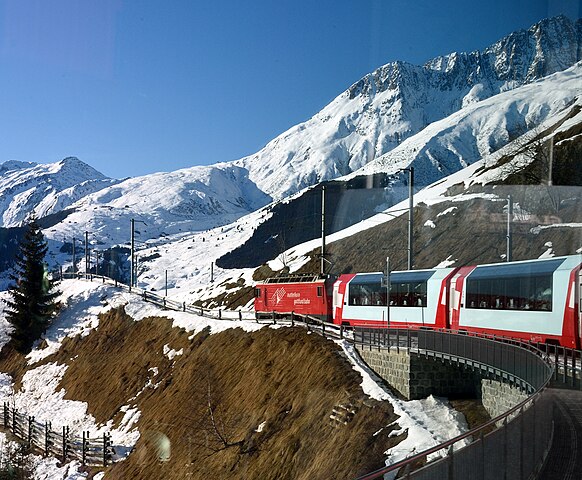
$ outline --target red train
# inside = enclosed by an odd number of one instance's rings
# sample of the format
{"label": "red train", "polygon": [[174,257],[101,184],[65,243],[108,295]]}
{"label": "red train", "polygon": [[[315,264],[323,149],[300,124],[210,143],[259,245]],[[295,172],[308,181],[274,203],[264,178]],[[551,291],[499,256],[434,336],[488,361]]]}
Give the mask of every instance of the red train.
{"label": "red train", "polygon": [[334,283],[330,278],[319,277],[274,278],[256,286],[255,310],[258,316],[282,315],[291,312],[309,315],[340,325],[359,326],[418,328],[424,327],[452,329],[458,331],[487,333],[540,342],[550,343],[578,349],[582,348],[582,320],[580,296],[582,292],[582,255],[464,267],[390,272],[390,305],[384,273],[341,274]]}
{"label": "red train", "polygon": [[331,284],[330,278],[322,275],[288,275],[290,276],[274,277],[256,285],[255,290],[255,311],[258,318],[270,318],[274,316],[287,316],[292,312],[303,315],[309,315],[322,320],[331,321],[332,317]]}

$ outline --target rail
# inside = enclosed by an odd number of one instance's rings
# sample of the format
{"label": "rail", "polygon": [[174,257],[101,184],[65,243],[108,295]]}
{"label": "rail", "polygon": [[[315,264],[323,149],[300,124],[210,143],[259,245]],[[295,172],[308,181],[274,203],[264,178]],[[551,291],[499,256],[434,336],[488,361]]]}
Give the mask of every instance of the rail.
{"label": "rail", "polygon": [[[400,471],[401,478],[417,479],[450,480],[471,478],[492,480],[501,478],[525,480],[534,477],[541,467],[551,444],[552,432],[551,402],[545,389],[554,375],[554,366],[547,353],[530,344],[505,337],[466,335],[438,330],[362,329],[356,328],[354,332],[354,343],[370,348],[403,348],[416,353],[443,359],[476,369],[485,374],[516,385],[532,394],[528,398],[509,410],[484,424],[446,442],[391,465],[362,476],[357,480],[373,480]],[[455,450],[455,445],[466,439],[474,440],[467,446]],[[439,452],[447,453],[443,458],[431,461],[429,457]],[[421,468],[412,472],[413,466],[426,464]],[[493,425],[498,427],[489,433]]]}

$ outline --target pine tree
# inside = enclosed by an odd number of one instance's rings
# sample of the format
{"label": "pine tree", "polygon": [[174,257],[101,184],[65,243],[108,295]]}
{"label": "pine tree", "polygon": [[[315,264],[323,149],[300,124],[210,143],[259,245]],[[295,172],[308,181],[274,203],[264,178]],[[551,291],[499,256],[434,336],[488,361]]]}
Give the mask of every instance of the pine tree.
{"label": "pine tree", "polygon": [[9,290],[11,299],[6,302],[9,308],[6,312],[7,320],[14,328],[11,337],[14,348],[21,353],[29,353],[33,344],[43,334],[56,310],[56,297],[61,294],[56,288],[56,284],[47,273],[46,265],[44,260],[48,247],[40,227],[34,218],[29,224],[24,237],[19,246],[19,253],[16,259],[15,272],[9,276],[15,283]]}

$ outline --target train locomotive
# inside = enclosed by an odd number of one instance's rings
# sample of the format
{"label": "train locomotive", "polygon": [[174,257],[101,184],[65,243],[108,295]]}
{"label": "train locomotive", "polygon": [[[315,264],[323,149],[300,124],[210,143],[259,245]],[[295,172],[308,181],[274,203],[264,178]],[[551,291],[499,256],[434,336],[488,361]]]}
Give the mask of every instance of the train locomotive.
{"label": "train locomotive", "polygon": [[319,276],[297,278],[281,277],[263,282],[256,287],[255,309],[258,316],[282,315],[292,312],[310,316],[339,325],[402,328],[433,328],[498,335],[578,349],[582,348],[582,319],[580,298],[582,291],[582,255],[573,255],[507,263],[391,272],[388,279],[383,272],[344,274],[335,279]]}

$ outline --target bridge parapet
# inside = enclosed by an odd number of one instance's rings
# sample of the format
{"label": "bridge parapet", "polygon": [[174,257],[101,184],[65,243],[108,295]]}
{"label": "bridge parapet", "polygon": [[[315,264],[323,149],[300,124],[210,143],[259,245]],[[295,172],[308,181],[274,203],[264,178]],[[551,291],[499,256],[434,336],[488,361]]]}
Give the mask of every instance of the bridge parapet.
{"label": "bridge parapet", "polygon": [[[440,450],[447,449],[448,455],[443,459],[437,460],[416,471],[407,473],[407,478],[421,479],[512,478],[519,479],[534,478],[545,460],[552,439],[552,420],[551,405],[545,390],[554,373],[553,363],[544,352],[529,344],[507,338],[481,337],[434,330],[374,329],[355,328],[354,341],[362,357],[371,368],[407,398],[420,398],[430,393],[447,396],[453,394],[478,392],[493,419],[485,424],[443,444],[360,478],[367,479],[382,478],[384,474],[410,468],[416,462],[425,461],[427,456]],[[466,447],[455,450],[455,443],[470,437],[474,441]],[[485,434],[491,425],[497,425],[497,429]]]}

